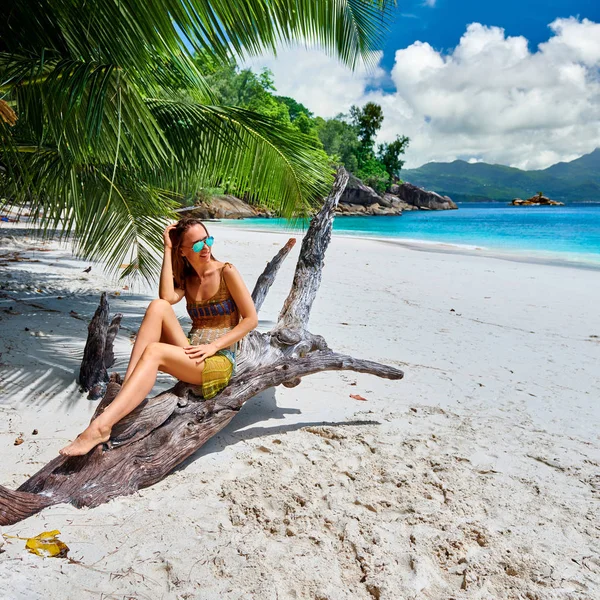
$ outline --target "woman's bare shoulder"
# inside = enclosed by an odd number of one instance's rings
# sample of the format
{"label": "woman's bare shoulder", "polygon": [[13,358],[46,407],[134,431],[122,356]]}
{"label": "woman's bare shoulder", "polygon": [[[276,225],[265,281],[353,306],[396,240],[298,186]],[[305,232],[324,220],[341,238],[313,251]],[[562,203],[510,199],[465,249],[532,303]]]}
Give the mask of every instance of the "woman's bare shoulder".
{"label": "woman's bare shoulder", "polygon": [[222,271],[225,277],[227,278],[233,276],[240,276],[239,272],[233,264],[229,262],[223,262],[222,265]]}

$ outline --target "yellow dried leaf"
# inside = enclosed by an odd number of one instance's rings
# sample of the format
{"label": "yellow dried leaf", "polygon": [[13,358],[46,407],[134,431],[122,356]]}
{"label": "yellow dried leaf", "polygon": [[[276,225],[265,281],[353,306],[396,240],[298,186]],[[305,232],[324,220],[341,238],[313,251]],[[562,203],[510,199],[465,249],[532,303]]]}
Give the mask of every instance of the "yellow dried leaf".
{"label": "yellow dried leaf", "polygon": [[16,114],[13,109],[9,106],[7,102],[3,100],[0,100],[0,119],[6,123],[10,126],[14,126],[18,118]]}
{"label": "yellow dried leaf", "polygon": [[69,550],[68,546],[56,537],[61,534],[59,530],[51,530],[53,531],[44,532],[32,538],[28,538],[26,541],[26,547],[28,551],[39,556],[46,557],[66,557]]}

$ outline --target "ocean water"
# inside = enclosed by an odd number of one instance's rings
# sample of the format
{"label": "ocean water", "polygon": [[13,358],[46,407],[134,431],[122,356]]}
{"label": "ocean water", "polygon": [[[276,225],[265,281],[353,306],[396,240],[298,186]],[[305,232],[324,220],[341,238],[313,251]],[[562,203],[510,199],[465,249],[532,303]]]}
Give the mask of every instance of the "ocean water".
{"label": "ocean water", "polygon": [[[442,243],[454,246],[456,250],[480,249],[509,255],[515,257],[562,261],[600,268],[600,204],[581,203],[560,207],[515,207],[498,203],[461,203],[458,210],[440,211],[411,211],[397,217],[336,217],[334,224],[334,235],[354,236],[391,239],[399,241],[426,244]],[[243,221],[224,221],[227,225],[290,232],[301,232],[307,228],[308,222],[290,222],[283,219],[248,219]]]}

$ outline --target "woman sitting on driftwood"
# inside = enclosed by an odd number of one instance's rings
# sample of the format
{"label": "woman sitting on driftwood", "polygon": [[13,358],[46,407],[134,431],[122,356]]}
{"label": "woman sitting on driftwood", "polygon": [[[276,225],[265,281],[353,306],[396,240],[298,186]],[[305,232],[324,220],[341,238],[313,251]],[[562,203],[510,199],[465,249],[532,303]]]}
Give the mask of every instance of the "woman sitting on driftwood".
{"label": "woman sitting on driftwood", "polygon": [[[229,263],[216,260],[211,251],[214,240],[200,220],[184,217],[176,224],[166,228],[164,234],[164,257],[160,276],[159,299],[151,301],[140,327],[121,390],[112,402],[71,444],[60,450],[61,454],[71,456],[85,454],[99,444],[108,441],[114,425],[143,401],[154,385],[158,371],[162,371],[190,384],[201,385],[204,398],[209,399],[217,395],[228,383],[235,369],[235,354],[237,342],[258,325],[257,313],[250,294],[237,270]],[[185,334],[171,306],[185,297],[192,323],[189,339]]]}

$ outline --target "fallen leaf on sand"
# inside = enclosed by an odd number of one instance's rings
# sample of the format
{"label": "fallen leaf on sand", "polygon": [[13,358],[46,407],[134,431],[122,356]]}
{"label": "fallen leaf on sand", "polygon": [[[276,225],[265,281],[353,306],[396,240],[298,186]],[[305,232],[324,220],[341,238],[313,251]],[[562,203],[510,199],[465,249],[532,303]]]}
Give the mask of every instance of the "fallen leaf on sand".
{"label": "fallen leaf on sand", "polygon": [[28,538],[26,541],[26,547],[28,551],[39,556],[46,557],[66,557],[69,550],[68,546],[56,537],[61,534],[59,530],[54,530],[52,531],[44,532],[32,538]]}
{"label": "fallen leaf on sand", "polygon": [[14,444],[15,446],[20,445],[24,443],[24,440],[22,436],[20,435],[15,439]]}
{"label": "fallen leaf on sand", "polygon": [[367,401],[367,399],[362,396],[358,394],[350,394],[350,397],[356,400],[363,401]]}

